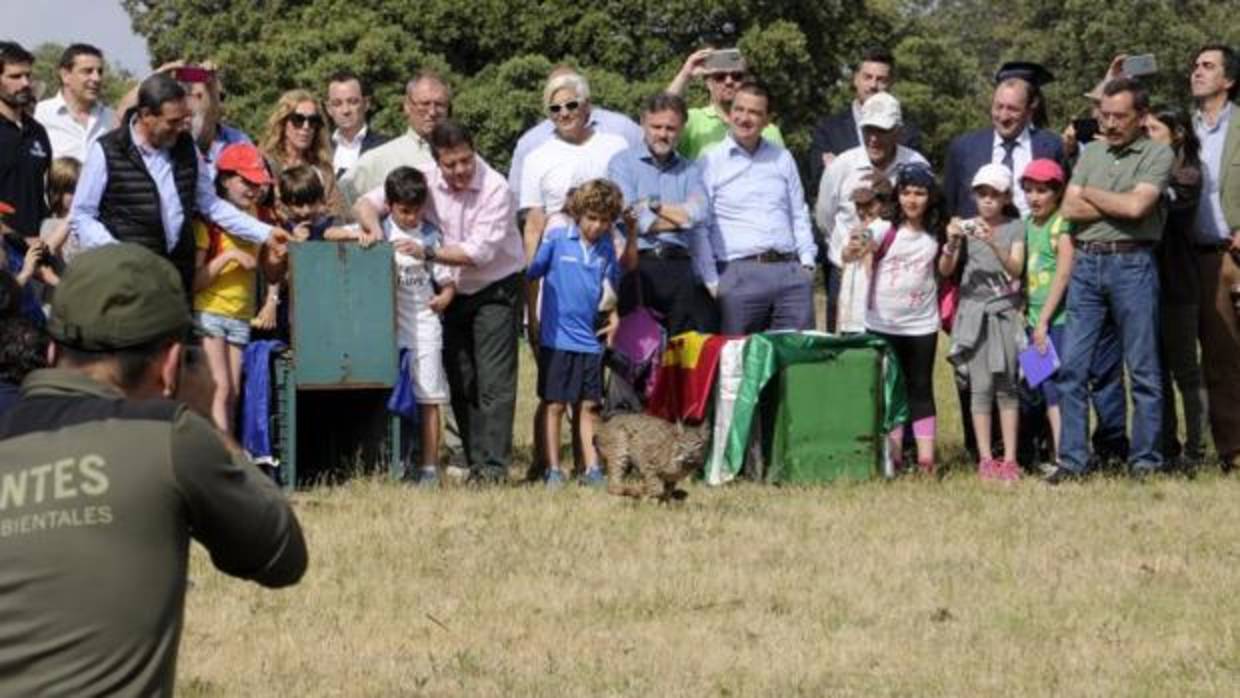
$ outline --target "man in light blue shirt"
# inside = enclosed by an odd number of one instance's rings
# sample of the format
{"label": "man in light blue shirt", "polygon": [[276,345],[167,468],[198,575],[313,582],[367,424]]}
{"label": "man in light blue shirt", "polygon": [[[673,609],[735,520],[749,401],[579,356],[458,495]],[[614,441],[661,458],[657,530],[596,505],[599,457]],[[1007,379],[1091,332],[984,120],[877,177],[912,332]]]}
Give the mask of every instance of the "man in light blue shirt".
{"label": "man in light blue shirt", "polygon": [[[521,201],[521,178],[524,161],[527,155],[555,136],[555,126],[549,117],[543,120],[523,133],[517,142],[511,159],[508,178],[509,186],[516,196],[517,201]],[[630,118],[623,114],[593,105],[588,105],[589,112],[586,117],[586,126],[597,132],[614,134],[622,137],[633,147],[639,146],[643,141],[643,130]],[[561,66],[552,71],[548,77],[549,81],[561,75],[579,75],[573,69]]]}
{"label": "man in light blue shirt", "polygon": [[649,98],[643,103],[641,121],[645,142],[614,156],[609,165],[607,177],[620,187],[626,205],[637,213],[639,267],[622,278],[619,295],[619,312],[623,316],[639,306],[649,307],[662,318],[662,323],[671,336],[690,330],[706,333],[718,332],[719,321],[714,302],[704,284],[717,284],[718,276],[707,228],[708,202],[699,165],[677,153],[677,143],[687,117],[687,106],[680,96],[662,92]]}
{"label": "man in light blue shirt", "polygon": [[751,82],[740,86],[730,108],[731,131],[719,147],[708,151],[700,161],[711,210],[710,239],[715,258],[723,267],[717,284],[707,286],[719,301],[723,334],[742,334],[783,329],[805,330],[814,328],[812,293],[817,248],[812,235],[809,213],[795,161],[787,150],[763,138],[762,129],[770,122],[769,94],[763,86]]}
{"label": "man in light blue shirt", "polygon": [[207,167],[202,161],[189,132],[190,112],[184,88],[167,74],[157,73],[146,79],[139,88],[137,106],[126,114],[120,127],[97,140],[89,150],[76,190],[70,216],[72,230],[83,250],[119,241],[137,243],[170,260],[181,272],[187,293],[191,291],[194,268],[194,237],[190,232],[191,219],[199,213],[240,238],[261,244],[274,236],[278,240],[287,240],[287,235],[250,216],[218,197]]}

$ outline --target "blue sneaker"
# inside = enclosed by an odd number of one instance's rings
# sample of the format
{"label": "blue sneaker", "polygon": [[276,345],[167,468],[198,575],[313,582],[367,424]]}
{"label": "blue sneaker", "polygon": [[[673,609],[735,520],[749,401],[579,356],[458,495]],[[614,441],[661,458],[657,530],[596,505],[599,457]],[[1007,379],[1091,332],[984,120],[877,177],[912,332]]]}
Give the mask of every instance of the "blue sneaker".
{"label": "blue sneaker", "polygon": [[415,486],[419,488],[435,488],[439,486],[439,476],[437,468],[422,468],[417,473],[415,482]]}
{"label": "blue sneaker", "polygon": [[545,476],[544,481],[546,489],[558,489],[563,487],[566,482],[566,477],[562,471],[554,468],[549,468]]}
{"label": "blue sneaker", "polygon": [[606,476],[602,468],[597,466],[587,469],[582,478],[582,484],[588,487],[596,488],[605,485],[606,481]]}

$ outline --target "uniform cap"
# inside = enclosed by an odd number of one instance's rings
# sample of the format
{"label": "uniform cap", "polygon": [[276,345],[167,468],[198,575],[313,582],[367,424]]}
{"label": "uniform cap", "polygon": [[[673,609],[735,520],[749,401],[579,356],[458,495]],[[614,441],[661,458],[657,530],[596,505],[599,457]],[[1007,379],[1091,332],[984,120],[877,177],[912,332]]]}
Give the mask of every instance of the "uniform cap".
{"label": "uniform cap", "polygon": [[1065,174],[1062,168],[1056,161],[1045,158],[1032,160],[1022,174],[1021,179],[1042,183],[1055,183],[1062,185],[1065,181]]}
{"label": "uniform cap", "polygon": [[886,92],[879,92],[866,99],[861,108],[861,117],[858,125],[862,128],[867,126],[889,131],[902,125],[902,111],[899,101],[893,96]]}
{"label": "uniform cap", "polygon": [[248,143],[235,143],[224,148],[219,155],[216,165],[219,171],[236,173],[251,183],[258,185],[263,185],[271,183],[271,178],[261,154],[256,147]]}
{"label": "uniform cap", "polygon": [[1012,184],[1012,171],[1003,164],[988,163],[979,168],[972,180],[971,188],[976,188],[980,186],[988,186],[1000,192],[1009,192]]}
{"label": "uniform cap", "polygon": [[1010,78],[1019,78],[1038,88],[1054,81],[1054,75],[1043,66],[1037,63],[1026,61],[1012,61],[1003,64],[996,72],[993,80],[998,84]]}
{"label": "uniform cap", "polygon": [[10,204],[4,201],[0,201],[0,215],[9,215],[15,213],[15,208]]}
{"label": "uniform cap", "polygon": [[142,247],[131,243],[120,243],[89,250],[78,255],[66,271],[53,297],[47,331],[59,343],[84,351],[111,351],[140,346],[160,339],[186,336],[192,327],[192,318],[179,274],[169,261]]}

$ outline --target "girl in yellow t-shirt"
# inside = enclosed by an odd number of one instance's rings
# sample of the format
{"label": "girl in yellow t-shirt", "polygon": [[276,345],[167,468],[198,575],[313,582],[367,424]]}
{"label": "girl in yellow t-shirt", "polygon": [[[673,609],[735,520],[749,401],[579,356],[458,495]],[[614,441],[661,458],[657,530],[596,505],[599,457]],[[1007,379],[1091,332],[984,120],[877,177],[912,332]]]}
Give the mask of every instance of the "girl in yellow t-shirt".
{"label": "girl in yellow t-shirt", "polygon": [[[196,247],[196,266],[193,307],[196,320],[204,333],[203,346],[216,388],[212,405],[212,418],[219,429],[229,434],[234,434],[232,422],[240,387],[242,356],[250,335],[250,322],[255,314],[256,270],[261,246],[232,235],[212,222],[200,218],[194,224]],[[240,209],[260,218],[260,201],[269,196],[271,177],[259,152],[252,144],[238,143],[226,147],[218,157],[215,183],[218,194]]]}

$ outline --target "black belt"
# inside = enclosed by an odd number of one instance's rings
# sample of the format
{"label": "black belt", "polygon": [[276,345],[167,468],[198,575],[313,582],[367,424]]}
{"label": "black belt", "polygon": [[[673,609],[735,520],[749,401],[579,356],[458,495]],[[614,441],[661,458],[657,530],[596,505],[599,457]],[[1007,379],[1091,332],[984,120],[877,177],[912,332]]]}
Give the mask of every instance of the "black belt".
{"label": "black belt", "polygon": [[1138,241],[1134,240],[1112,241],[1078,241],[1075,242],[1075,248],[1088,254],[1105,255],[1128,253],[1153,249],[1155,243],[1151,241]]}
{"label": "black belt", "polygon": [[792,252],[785,253],[772,250],[768,250],[761,253],[739,258],[732,261],[754,261],[762,263],[775,263],[796,262],[798,258],[797,254]]}
{"label": "black belt", "polygon": [[1223,253],[1229,251],[1232,243],[1229,241],[1222,241],[1215,243],[1199,243],[1194,246],[1199,253]]}
{"label": "black belt", "polygon": [[680,245],[665,244],[658,244],[650,248],[639,250],[639,257],[643,256],[656,258],[665,260],[676,259],[690,259],[690,252]]}

